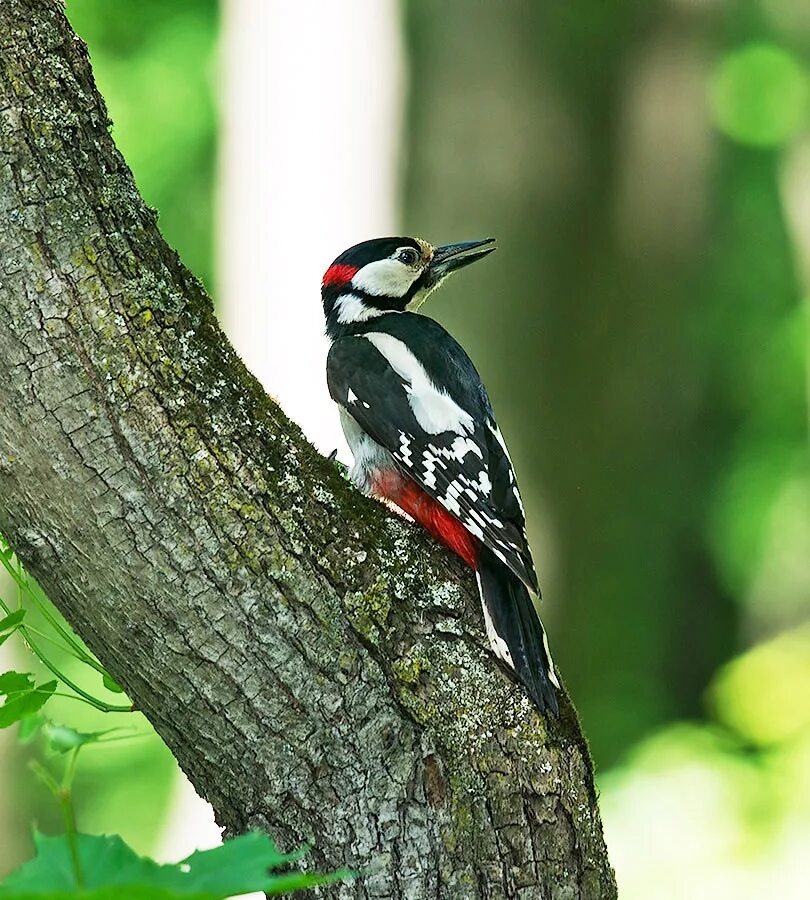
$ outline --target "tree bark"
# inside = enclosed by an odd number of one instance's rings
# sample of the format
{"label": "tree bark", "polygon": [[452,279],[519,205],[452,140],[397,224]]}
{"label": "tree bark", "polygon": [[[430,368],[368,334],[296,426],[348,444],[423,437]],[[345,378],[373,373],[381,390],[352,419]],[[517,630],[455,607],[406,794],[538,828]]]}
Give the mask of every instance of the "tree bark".
{"label": "tree bark", "polygon": [[485,642],[478,600],[469,573],[421,533],[356,493],[310,446],[244,367],[219,329],[208,297],[162,238],[109,134],[105,108],[94,87],[87,54],[55,0],[5,0],[0,7],[0,435],[0,527],[45,590],[147,716],[229,832],[263,827],[285,848],[313,841],[312,866],[363,869],[364,877],[324,892],[340,898],[612,898],[616,889],[604,846],[587,746],[567,697],[560,721],[539,718],[516,686],[500,671]]}

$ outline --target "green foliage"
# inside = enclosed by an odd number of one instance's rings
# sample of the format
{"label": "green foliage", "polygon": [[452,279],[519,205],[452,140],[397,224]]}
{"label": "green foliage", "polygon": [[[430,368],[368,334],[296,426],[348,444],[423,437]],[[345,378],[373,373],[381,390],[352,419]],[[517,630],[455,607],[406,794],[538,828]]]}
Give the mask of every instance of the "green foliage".
{"label": "green foliage", "polygon": [[717,125],[728,135],[741,143],[757,146],[772,146],[781,144],[793,137],[810,118],[810,84],[806,70],[798,60],[781,46],[765,43],[753,43],[733,52],[721,60],[716,70],[711,89],[712,107]]}
{"label": "green foliage", "polygon": [[10,671],[0,674],[0,696],[4,696],[5,700],[0,709],[0,728],[5,728],[39,711],[55,691],[57,684],[55,680],[36,685],[31,675]]}
{"label": "green foliage", "polygon": [[106,689],[113,693],[123,693],[123,689],[112,678],[106,671],[102,676],[102,683]]}
{"label": "green foliage", "polygon": [[678,897],[747,900],[764,897],[797,898],[807,896],[806,846],[810,828],[805,802],[810,786],[810,627],[804,625],[761,644],[732,661],[720,671],[708,691],[713,713],[706,722],[670,724],[635,747],[625,765],[601,777],[602,809],[608,841],[623,900],[643,900],[661,895],[661,885],[678,884]]}
{"label": "green foliage", "polygon": [[[139,713],[134,713],[125,697],[121,703],[122,689],[71,630],[0,535],[0,569],[4,569],[17,593],[13,603],[6,585],[0,581],[0,643],[13,636],[18,638],[17,646],[32,655],[32,673],[10,672],[0,676],[5,702],[0,708],[0,727],[19,724],[19,741],[29,744],[39,737],[46,753],[73,756],[71,752],[86,745],[113,744],[102,754],[95,753],[85,764],[78,780],[89,789],[81,791],[77,804],[84,822],[99,830],[125,830],[127,839],[142,850],[149,850],[164,810],[170,801],[171,778],[177,771],[176,762]],[[12,780],[8,793],[10,807],[27,806],[28,781]],[[37,821],[54,826],[57,820],[49,807],[32,813]],[[57,782],[38,762],[33,766],[37,776],[53,790]],[[115,728],[107,727],[113,714],[126,718],[127,728],[120,727],[121,718],[114,719]],[[132,736],[152,739],[125,746],[123,741]],[[71,728],[51,722],[52,718],[64,718],[76,727]],[[123,820],[115,810],[128,808],[128,814]],[[48,719],[41,713],[47,702]],[[128,734],[112,735],[112,731],[124,731]],[[148,728],[133,728],[140,722]],[[104,699],[104,692],[109,692],[111,699]]]}
{"label": "green foliage", "polygon": [[148,0],[111,4],[106,0],[67,0],[66,11],[75,30],[88,44],[95,77],[113,123],[113,135],[134,175],[145,200],[159,211],[161,228],[168,241],[177,248],[184,262],[210,287],[213,282],[213,192],[216,134],[216,120],[213,92],[218,9],[217,0]]}
{"label": "green foliage", "polygon": [[80,732],[68,726],[55,724],[43,721],[42,732],[48,743],[50,749],[57,753],[65,753],[93,743],[98,743],[108,734],[117,729],[108,729],[103,731],[87,733]]}
{"label": "green foliage", "polygon": [[[9,697],[0,711],[0,727],[5,727],[39,710],[55,692],[58,681],[73,692],[72,696],[106,712],[128,712],[132,706],[111,704],[95,696],[80,686],[57,665],[50,654],[45,652],[36,635],[102,675],[102,685],[113,693],[123,693],[121,688],[52,610],[50,602],[34,579],[29,576],[5,539],[0,534],[0,563],[12,579],[17,589],[17,609],[12,612],[10,603],[0,598],[0,609],[7,614],[0,621],[0,644],[18,631],[30,649],[57,680],[37,687],[31,685],[24,696]],[[25,621],[27,611],[22,604],[27,604],[38,612],[51,631],[47,634],[36,630]]]}
{"label": "green foliage", "polygon": [[25,615],[25,610],[20,609],[0,619],[0,645],[17,630],[17,628],[21,623]]}
{"label": "green foliage", "polygon": [[162,900],[216,900],[256,891],[277,895],[330,882],[347,875],[342,873],[326,876],[297,872],[270,873],[300,859],[301,853],[281,854],[267,835],[252,832],[225,842],[220,848],[196,852],[176,865],[161,865],[150,859],[139,856],[118,836],[76,835],[82,885],[78,886],[69,846],[66,839],[35,834],[36,857],[7,878],[0,887],[0,900],[55,900],[63,898],[84,898],[88,900],[120,900],[124,898]]}
{"label": "green foliage", "polygon": [[810,751],[810,624],[788,631],[755,647],[743,655],[733,660],[721,670],[712,686],[710,695],[716,716],[748,745],[766,750],[788,745],[792,742],[804,742]]}
{"label": "green foliage", "polygon": [[[64,759],[61,776],[35,758],[29,766],[57,802],[62,812],[65,832],[61,837],[46,836],[34,830],[35,856],[0,883],[0,900],[83,898],[87,900],[119,900],[123,898],[162,898],[166,900],[214,900],[256,891],[278,895],[348,877],[349,873],[336,873],[326,876],[289,870],[291,865],[301,859],[305,851],[286,854],[280,853],[269,837],[259,832],[252,832],[225,842],[222,846],[206,851],[198,851],[176,865],[162,865],[149,858],[137,854],[119,835],[93,835],[79,833],[76,827],[73,787],[79,755],[83,748],[117,739],[108,737],[115,729],[93,732],[81,732],[69,726],[54,724],[37,715],[29,715],[24,740],[30,740],[36,733],[43,737],[48,751],[57,759]],[[21,692],[32,689],[29,676],[11,672],[0,676],[0,691]]]}

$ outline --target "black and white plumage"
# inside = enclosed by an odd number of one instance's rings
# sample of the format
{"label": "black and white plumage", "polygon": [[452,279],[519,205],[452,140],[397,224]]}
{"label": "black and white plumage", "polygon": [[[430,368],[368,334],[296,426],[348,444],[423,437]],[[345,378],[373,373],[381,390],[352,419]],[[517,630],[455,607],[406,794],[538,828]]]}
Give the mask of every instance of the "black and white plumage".
{"label": "black and white plumage", "polygon": [[525,532],[525,518],[512,464],[481,379],[465,351],[438,323],[413,311],[448,273],[491,252],[491,239],[437,248],[417,239],[398,237],[364,242],[340,255],[324,275],[322,294],[331,346],[327,362],[327,379],[331,397],[339,405],[343,427],[354,458],[351,477],[362,490],[392,502],[461,556],[476,571],[488,637],[495,653],[518,677],[540,710],[558,711],[554,686],[559,687],[545,635],[529,592],[539,594],[537,578]]}

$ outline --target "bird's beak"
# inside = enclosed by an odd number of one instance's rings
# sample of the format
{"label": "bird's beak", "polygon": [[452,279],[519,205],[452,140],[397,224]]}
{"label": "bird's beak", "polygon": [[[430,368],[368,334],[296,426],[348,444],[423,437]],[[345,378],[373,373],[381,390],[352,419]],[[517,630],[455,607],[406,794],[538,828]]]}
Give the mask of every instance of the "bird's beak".
{"label": "bird's beak", "polygon": [[454,271],[480,259],[497,249],[493,245],[495,238],[491,238],[462,242],[439,247],[435,250],[429,266],[430,279],[435,283]]}

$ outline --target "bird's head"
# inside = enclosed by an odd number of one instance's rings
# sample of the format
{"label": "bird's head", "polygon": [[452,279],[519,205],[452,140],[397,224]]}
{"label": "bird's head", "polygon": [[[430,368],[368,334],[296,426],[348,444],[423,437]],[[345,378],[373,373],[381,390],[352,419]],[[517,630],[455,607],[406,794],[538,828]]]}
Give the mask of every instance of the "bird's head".
{"label": "bird's head", "polygon": [[435,248],[421,239],[408,237],[384,237],[359,243],[340,254],[323,275],[322,296],[328,332],[334,336],[356,324],[386,313],[415,310],[436,287],[451,273],[483,257],[494,250],[494,238],[456,243]]}

